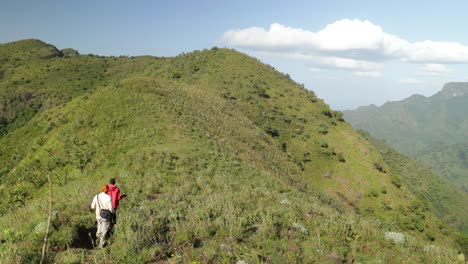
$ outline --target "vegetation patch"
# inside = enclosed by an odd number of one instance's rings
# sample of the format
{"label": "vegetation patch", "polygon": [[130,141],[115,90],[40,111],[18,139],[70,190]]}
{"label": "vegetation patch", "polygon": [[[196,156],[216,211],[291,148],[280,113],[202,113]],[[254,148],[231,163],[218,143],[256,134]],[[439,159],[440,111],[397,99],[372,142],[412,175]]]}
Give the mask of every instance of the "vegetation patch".
{"label": "vegetation patch", "polygon": [[[60,51],[36,39],[0,45],[0,66],[4,74],[0,82],[0,196],[0,257],[4,263],[39,263],[46,229],[50,227],[46,261],[52,263],[152,263],[157,262],[180,263],[320,263],[332,259],[349,262],[371,263],[391,259],[396,262],[421,263],[433,258],[449,264],[455,259],[457,246],[450,226],[435,216],[446,207],[437,207],[429,192],[411,191],[409,177],[414,171],[401,169],[341,119],[340,113],[332,110],[305,87],[269,66],[236,51],[218,48],[182,54],[172,58],[80,55],[68,50]],[[118,221],[105,250],[95,250],[95,213],[88,211],[92,198],[109,178],[115,178],[126,197],[118,208]],[[387,231],[405,234],[405,243],[397,244],[383,239]],[[447,209],[448,214],[459,221],[463,215]],[[387,173],[378,173],[374,163],[380,163]],[[427,245],[434,245],[436,249],[424,250]],[[51,201],[50,226],[47,220]],[[445,194],[436,188],[430,192]]]}

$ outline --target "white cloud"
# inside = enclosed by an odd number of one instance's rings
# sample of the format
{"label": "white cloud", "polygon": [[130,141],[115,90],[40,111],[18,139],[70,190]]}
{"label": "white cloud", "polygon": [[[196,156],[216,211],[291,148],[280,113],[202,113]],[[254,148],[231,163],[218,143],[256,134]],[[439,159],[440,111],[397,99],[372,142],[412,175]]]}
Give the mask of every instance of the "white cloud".
{"label": "white cloud", "polygon": [[[454,42],[437,42],[428,40],[420,42],[410,42],[397,36],[387,33],[379,26],[367,20],[349,19],[341,19],[316,32],[310,31],[304,29],[288,27],[277,23],[272,24],[268,30],[261,27],[254,27],[228,31],[216,42],[227,46],[256,51],[280,52],[295,58],[303,56],[310,56],[325,61],[325,65],[334,65],[338,68],[352,69],[363,69],[374,67],[372,63],[380,63],[385,60],[396,59],[409,62],[433,64],[448,63],[468,63],[468,46]],[[365,71],[376,71],[374,69]]]}
{"label": "white cloud", "polygon": [[415,62],[450,63],[468,63],[468,46],[463,45],[459,43],[453,42],[437,42],[426,40],[427,41],[413,43],[404,48],[403,53],[404,57],[402,58],[410,61]]}
{"label": "white cloud", "polygon": [[316,59],[312,60],[310,57],[308,61],[311,64],[313,60],[314,67],[310,67],[309,70],[313,72],[318,72],[324,69],[335,69],[339,70],[352,71],[354,76],[367,77],[372,77],[374,78],[383,76],[383,73],[380,71],[384,68],[382,63],[374,63],[370,62],[351,59],[344,58],[328,57],[323,58],[317,57],[313,57]]}
{"label": "white cloud", "polygon": [[317,64],[321,64],[321,65],[340,69],[349,70],[357,70],[372,71],[383,68],[383,64],[381,63],[369,62],[370,61],[351,59],[347,58],[333,57],[323,57],[318,59]]}
{"label": "white cloud", "polygon": [[381,71],[384,67],[383,63],[378,63],[361,60],[349,59],[350,58],[328,57],[319,57],[309,63],[313,63],[318,67],[330,69],[336,69],[349,71],[353,71],[353,75],[363,77],[381,77],[384,75]]}
{"label": "white cloud", "polygon": [[293,52],[289,53],[284,51],[272,52],[274,51],[256,51],[251,54],[258,56],[263,56],[294,59],[303,61],[310,65],[309,69],[315,69],[315,71],[322,69],[335,69],[353,71],[375,71],[384,69],[384,64],[381,62],[377,62],[362,60],[347,58],[331,56],[324,56],[308,54]]}
{"label": "white cloud", "polygon": [[225,32],[222,37],[217,42],[229,46],[254,50],[260,50],[296,52],[307,54],[319,54],[328,53],[350,58],[359,57],[360,53],[367,53],[368,56],[391,56],[396,52],[400,50],[402,46],[407,44],[407,42],[387,33],[383,32],[382,28],[368,21],[344,19],[328,25],[323,29],[317,32],[313,32],[298,28],[292,28],[276,23],[271,24],[269,30],[259,27],[253,27],[244,29],[232,30]]}
{"label": "white cloud", "polygon": [[309,67],[309,71],[314,72],[320,72],[322,69],[314,67],[311,67],[310,69]]}
{"label": "white cloud", "polygon": [[337,50],[335,51],[343,50],[360,49],[375,50],[379,49],[379,41],[382,37],[382,29],[368,21],[351,20],[345,19],[328,25],[322,30],[316,33],[311,33],[316,37],[316,41],[320,49],[325,50]]}
{"label": "white cloud", "polygon": [[401,79],[399,82],[403,84],[419,84],[423,83],[422,81],[414,78],[403,78],[405,79]]}
{"label": "white cloud", "polygon": [[361,72],[358,71],[353,73],[354,76],[365,77],[369,77],[376,78],[383,77],[383,73],[379,71],[375,71]]}
{"label": "white cloud", "polygon": [[231,46],[251,49],[256,50],[272,50],[276,51],[283,50],[294,50],[294,47],[300,47],[302,49],[316,46],[317,41],[315,33],[304,30],[287,27],[277,23],[275,23],[270,26],[268,33],[264,28],[258,27],[254,27],[236,30],[231,30],[224,33],[222,37],[218,42]]}
{"label": "white cloud", "polygon": [[452,70],[447,67],[446,65],[440,64],[426,64],[422,66],[421,69],[426,75],[435,75],[433,76],[445,75],[451,72]]}

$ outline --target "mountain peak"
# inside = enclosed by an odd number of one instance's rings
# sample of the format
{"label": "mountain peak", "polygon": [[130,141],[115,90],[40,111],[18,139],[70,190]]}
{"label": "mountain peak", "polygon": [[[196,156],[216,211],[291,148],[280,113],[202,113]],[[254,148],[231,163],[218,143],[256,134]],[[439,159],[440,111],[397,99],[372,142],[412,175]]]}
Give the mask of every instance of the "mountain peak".
{"label": "mountain peak", "polygon": [[468,94],[468,82],[449,82],[444,85],[442,90],[439,94],[445,98],[450,97],[464,96],[464,95]]}
{"label": "mountain peak", "polygon": [[412,100],[426,98],[424,95],[419,94],[414,94],[407,98],[408,99]]}
{"label": "mountain peak", "polygon": [[5,58],[10,58],[22,60],[39,59],[46,59],[56,57],[62,57],[63,55],[61,51],[60,51],[54,46],[37,39],[24,39],[26,40],[21,40],[4,44],[0,44],[0,57]]}

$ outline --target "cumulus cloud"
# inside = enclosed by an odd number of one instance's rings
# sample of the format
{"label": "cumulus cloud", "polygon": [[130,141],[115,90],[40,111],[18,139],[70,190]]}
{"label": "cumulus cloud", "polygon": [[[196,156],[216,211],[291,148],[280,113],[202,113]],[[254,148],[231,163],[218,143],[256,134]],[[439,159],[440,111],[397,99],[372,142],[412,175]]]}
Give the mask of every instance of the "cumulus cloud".
{"label": "cumulus cloud", "polygon": [[291,52],[279,51],[275,52],[271,51],[256,51],[252,53],[256,55],[273,57],[294,59],[303,61],[310,65],[309,69],[335,69],[353,71],[359,70],[364,72],[369,71],[379,71],[384,68],[384,64],[381,62],[376,62],[364,60],[331,56],[322,56],[318,54],[308,54],[296,52]]}
{"label": "cumulus cloud", "polygon": [[[292,58],[307,59],[322,67],[333,67],[355,71],[355,75],[368,76],[376,76],[380,73],[383,66],[383,61],[397,59],[404,61],[429,65],[441,65],[441,63],[468,63],[468,46],[454,42],[437,42],[428,40],[419,42],[412,42],[386,32],[379,26],[367,20],[351,19],[342,19],[328,25],[316,32],[298,28],[289,27],[275,22],[267,29],[260,27],[253,27],[226,31],[217,42],[222,45],[248,50],[275,53],[281,53]],[[444,69],[439,66],[427,66],[426,72],[443,73]]]}
{"label": "cumulus cloud", "polygon": [[348,70],[353,70],[374,71],[383,68],[383,64],[381,63],[369,62],[370,61],[351,59],[347,58],[333,57],[324,57],[318,59],[317,63],[322,65],[331,67],[336,68]]}
{"label": "cumulus cloud", "polygon": [[[383,75],[382,71],[384,67],[383,63],[378,63],[361,60],[350,59],[348,58],[331,57],[305,56],[301,56],[300,58],[313,66],[308,68],[310,71],[315,72],[321,71],[322,69],[335,70],[352,71],[354,76],[369,77],[382,77]],[[294,58],[299,58],[297,56]]]}
{"label": "cumulus cloud", "polygon": [[222,45],[255,51],[284,53],[289,54],[291,58],[305,57],[309,56],[336,57],[361,60],[374,61],[382,60],[384,57],[393,56],[405,42],[397,37],[384,33],[382,28],[367,21],[343,19],[328,25],[323,29],[317,32],[313,32],[298,28],[289,27],[276,23],[272,24],[268,30],[260,27],[254,27],[227,31],[223,35],[217,42]]}
{"label": "cumulus cloud", "polygon": [[407,60],[413,62],[418,62],[422,63],[426,62],[437,63],[468,63],[468,46],[463,45],[459,43],[453,42],[444,42],[425,41],[421,42],[416,42],[409,45],[404,49],[404,53],[402,59]]}
{"label": "cumulus cloud", "polygon": [[[341,70],[352,71],[354,76],[369,77],[382,77],[383,75],[382,71],[381,71],[384,67],[383,63],[369,62],[370,61],[352,59],[348,58],[332,57],[317,57],[313,62],[317,67],[325,68],[330,69],[337,69]],[[312,60],[309,60],[309,63],[313,63]]]}

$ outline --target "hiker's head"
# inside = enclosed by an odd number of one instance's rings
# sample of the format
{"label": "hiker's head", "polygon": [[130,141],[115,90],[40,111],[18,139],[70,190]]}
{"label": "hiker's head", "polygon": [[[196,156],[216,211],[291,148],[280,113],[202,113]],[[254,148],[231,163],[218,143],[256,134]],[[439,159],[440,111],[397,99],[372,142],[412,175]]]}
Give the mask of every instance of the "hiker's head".
{"label": "hiker's head", "polygon": [[110,179],[110,184],[115,185],[115,179],[113,178]]}
{"label": "hiker's head", "polygon": [[109,189],[108,185],[106,184],[105,184],[101,187],[100,192],[104,192],[107,193]]}

